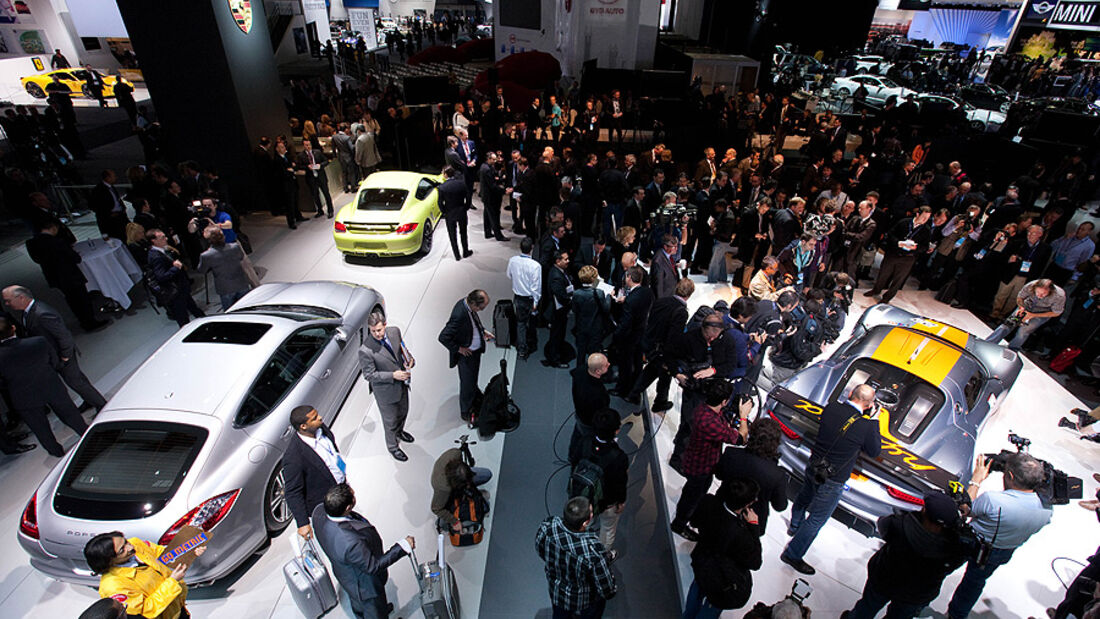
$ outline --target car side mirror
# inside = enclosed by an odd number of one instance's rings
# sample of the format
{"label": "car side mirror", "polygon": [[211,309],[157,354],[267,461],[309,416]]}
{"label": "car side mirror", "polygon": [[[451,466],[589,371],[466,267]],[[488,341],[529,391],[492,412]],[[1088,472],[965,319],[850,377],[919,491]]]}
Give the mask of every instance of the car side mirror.
{"label": "car side mirror", "polygon": [[343,347],[346,346],[349,340],[349,335],[345,328],[341,326],[336,329],[334,337],[339,346]]}

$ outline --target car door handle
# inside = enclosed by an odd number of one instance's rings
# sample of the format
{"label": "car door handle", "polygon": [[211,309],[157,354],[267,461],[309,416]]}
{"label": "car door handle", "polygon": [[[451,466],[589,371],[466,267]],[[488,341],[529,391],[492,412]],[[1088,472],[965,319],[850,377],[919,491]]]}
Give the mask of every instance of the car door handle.
{"label": "car door handle", "polygon": [[320,377],[321,380],[327,379],[332,373],[332,369],[330,368],[324,371]]}

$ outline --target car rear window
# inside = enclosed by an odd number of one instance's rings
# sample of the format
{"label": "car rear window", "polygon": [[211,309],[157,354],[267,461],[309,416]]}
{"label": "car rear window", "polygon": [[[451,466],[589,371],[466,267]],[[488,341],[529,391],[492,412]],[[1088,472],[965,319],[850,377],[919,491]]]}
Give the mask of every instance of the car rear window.
{"label": "car rear window", "polygon": [[357,210],[373,210],[394,211],[401,210],[408,195],[408,191],[403,189],[389,188],[368,188],[360,192],[357,205]]}
{"label": "car rear window", "polygon": [[188,473],[208,435],[207,429],[183,424],[146,421],[126,421],[97,424],[83,437],[58,486],[54,503],[58,512],[71,517],[116,520],[143,517],[157,512],[171,499]]}
{"label": "car rear window", "polygon": [[183,338],[183,343],[213,343],[247,345],[255,344],[272,326],[268,324],[237,322],[208,322],[200,326]]}

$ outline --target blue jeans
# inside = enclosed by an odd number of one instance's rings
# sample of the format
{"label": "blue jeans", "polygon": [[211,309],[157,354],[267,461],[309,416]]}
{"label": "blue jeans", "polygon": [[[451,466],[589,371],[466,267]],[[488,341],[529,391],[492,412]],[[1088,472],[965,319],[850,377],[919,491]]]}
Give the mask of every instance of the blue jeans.
{"label": "blue jeans", "polygon": [[789,559],[798,560],[802,559],[821,529],[828,521],[839,502],[844,490],[844,483],[831,480],[819,485],[814,482],[808,465],[804,475],[804,483],[792,506],[791,527],[795,532],[783,553]]}
{"label": "blue jeans", "polygon": [[[1016,351],[1020,350],[1029,337],[1050,319],[1046,317],[1041,318],[1033,318],[1026,324],[1020,324],[1008,345],[1009,349]],[[1005,324],[1001,324],[985,340],[989,342],[998,343],[1010,334],[1013,326]]]}
{"label": "blue jeans", "polygon": [[246,289],[237,292],[226,294],[219,294],[222,312],[227,312],[229,308],[234,303],[246,295],[250,291]]}
{"label": "blue jeans", "polygon": [[711,605],[705,598],[699,588],[697,582],[693,580],[688,593],[683,614],[681,619],[716,619],[721,615],[722,610]]}
{"label": "blue jeans", "polygon": [[862,596],[853,609],[849,612],[848,619],[874,619],[878,612],[889,603],[889,607],[884,619],[913,619],[927,604],[916,604],[894,601],[872,588],[869,582],[864,587]]}
{"label": "blue jeans", "polygon": [[1015,549],[998,549],[994,548],[991,552],[984,566],[980,567],[972,560],[968,562],[963,579],[957,587],[950,601],[947,614],[950,619],[965,619],[968,615],[979,598],[989,577],[995,570],[1009,561]]}

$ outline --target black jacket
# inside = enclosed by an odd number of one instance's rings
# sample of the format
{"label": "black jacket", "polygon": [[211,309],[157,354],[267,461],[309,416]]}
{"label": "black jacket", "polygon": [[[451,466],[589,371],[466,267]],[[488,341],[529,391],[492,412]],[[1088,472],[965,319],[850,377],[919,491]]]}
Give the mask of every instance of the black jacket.
{"label": "black jacket", "polygon": [[60,366],[59,359],[47,340],[42,337],[33,337],[21,338],[15,337],[0,343],[0,386],[9,392],[14,409],[21,411],[32,410],[46,406],[49,395],[61,393],[68,397],[66,389],[56,371]]}
{"label": "black jacket", "polygon": [[673,337],[683,332],[688,320],[688,313],[686,303],[674,295],[654,301],[650,311],[645,332],[642,341],[643,351],[649,353],[667,346]]}
{"label": "black jacket", "polygon": [[[913,218],[908,217],[894,223],[887,232],[884,242],[885,255],[902,257],[915,256],[924,256],[931,241],[931,228],[927,223],[920,226],[913,226]],[[899,242],[907,239],[916,242],[916,247],[913,251],[905,250],[898,246]]]}
{"label": "black jacket", "polygon": [[608,283],[611,277],[613,260],[611,247],[605,247],[596,260],[595,256],[594,248],[590,246],[577,254],[575,263],[577,267],[592,266],[596,268],[600,278]]}
{"label": "black jacket", "polygon": [[547,291],[545,309],[545,316],[549,319],[552,314],[560,309],[566,312],[572,307],[572,293],[567,289],[570,285],[569,276],[559,268],[555,267],[551,267],[547,279]]}
{"label": "black jacket", "polygon": [[584,365],[571,371],[573,375],[572,384],[572,394],[575,413],[578,421],[591,426],[595,412],[610,406],[610,397],[602,380],[591,376]]}
{"label": "black jacket", "polygon": [[879,518],[878,527],[880,536],[885,542],[871,558],[868,564],[868,583],[877,591],[893,600],[909,604],[927,604],[937,597],[944,579],[966,561],[966,553],[956,534],[946,530],[937,534],[925,528],[921,523],[919,514],[914,511],[898,514],[893,514]]}
{"label": "black jacket", "polygon": [[388,579],[388,568],[406,555],[400,545],[394,544],[384,553],[381,538],[374,526],[362,516],[353,511],[347,521],[337,522],[329,519],[322,506],[318,506],[313,513],[315,534],[317,540],[332,563],[334,573],[340,585],[348,594],[354,605],[361,608],[372,604],[371,600],[385,594],[385,585]]}
{"label": "black jacket", "polygon": [[485,346],[484,328],[476,314],[469,310],[464,299],[460,299],[455,305],[446,324],[438,337],[438,341],[446,347],[450,354],[449,367],[455,367],[460,356],[459,349],[465,347],[469,347],[473,340],[473,325],[471,321],[471,314],[473,314],[478,325],[482,331],[481,336],[482,346],[474,354],[480,354],[484,352]]}
{"label": "black jacket", "polygon": [[610,312],[610,298],[601,290],[594,288],[583,287],[575,290],[571,299],[572,310],[574,314],[574,323],[573,332],[578,341],[585,340],[595,340],[602,341],[605,335],[611,332],[613,323]]}
{"label": "black jacket", "polygon": [[797,239],[802,231],[802,223],[795,213],[789,209],[780,209],[773,217],[771,222],[772,232],[772,242],[774,247],[782,249],[787,247],[791,241]]}
{"label": "black jacket", "polygon": [[87,280],[77,265],[82,260],[80,255],[64,240],[57,236],[53,236],[40,232],[26,242],[27,251],[32,260],[39,264],[49,286],[62,289],[76,287],[83,288]]}
{"label": "black jacket", "polygon": [[728,337],[725,332],[720,335],[708,345],[699,326],[684,332],[673,336],[667,347],[668,363],[669,367],[680,373],[684,373],[690,377],[694,372],[709,366],[715,368],[717,376],[730,376],[736,364],[732,354],[732,347],[726,345]]}
{"label": "black jacket", "polygon": [[632,349],[640,343],[654,298],[653,292],[646,286],[638,285],[627,294],[622,306],[622,314],[613,336],[613,342],[616,348],[622,350]]}
{"label": "black jacket", "polygon": [[501,184],[499,175],[496,169],[484,162],[479,169],[479,191],[482,201],[487,204],[494,203],[502,198],[504,194],[504,188]]}
{"label": "black jacket", "polygon": [[457,219],[466,211],[466,185],[462,178],[456,175],[443,183],[438,188],[440,205],[443,215],[448,219]]}
{"label": "black jacket", "polygon": [[599,175],[598,180],[603,199],[609,204],[624,204],[630,194],[630,188],[622,171],[615,168],[608,168]]}
{"label": "black jacket", "polygon": [[[283,468],[286,487],[286,500],[299,528],[310,523],[309,518],[317,506],[323,504],[325,493],[338,483],[324,462],[310,446],[298,435],[297,430],[293,429],[283,460]],[[325,424],[319,430],[331,440],[338,453],[339,448],[331,431]]]}
{"label": "black jacket", "polygon": [[842,435],[841,431],[848,419],[857,414],[855,407],[846,402],[833,402],[826,406],[822,413],[819,433],[812,448],[811,459],[825,458],[834,468],[835,472],[831,479],[842,483],[848,479],[861,451],[870,458],[877,457],[881,450],[881,440],[878,429],[878,422],[867,417],[858,417]]}
{"label": "black jacket", "polygon": [[40,336],[46,339],[58,356],[71,360],[76,355],[75,341],[61,316],[55,309],[39,300],[35,300],[33,304],[22,313],[22,321],[28,336]]}
{"label": "black jacket", "polygon": [[624,452],[615,441],[601,442],[593,435],[581,449],[578,460],[589,459],[603,469],[602,486],[603,495],[596,508],[596,514],[620,503],[625,503],[627,492],[629,460]]}
{"label": "black jacket", "polygon": [[770,509],[774,509],[778,512],[785,510],[788,504],[788,476],[785,470],[776,464],[749,452],[744,447],[728,446],[724,450],[715,469],[715,473],[718,479],[724,482],[734,478],[746,478],[755,481],[759,486],[758,500],[752,508],[759,517],[759,535],[764,536]]}
{"label": "black jacket", "polygon": [[[741,570],[747,572],[758,570],[762,564],[762,550],[757,526],[751,525],[739,516],[729,512],[726,508],[714,495],[709,494],[703,497],[691,518],[691,524],[698,529],[699,539],[691,554],[693,569],[696,573],[696,582],[713,581],[698,571],[697,565],[711,567],[712,562],[700,563],[708,555],[721,557],[732,562]],[[704,585],[700,585],[706,595]],[[751,585],[751,573],[749,579]]]}
{"label": "black jacket", "polygon": [[[1044,270],[1052,255],[1052,250],[1050,245],[1042,240],[1038,241],[1034,248],[1029,246],[1025,234],[1020,234],[1018,239],[1010,241],[1005,251],[1007,257],[1016,256],[1016,260],[1012,262],[1005,262],[1001,276],[1001,281],[1008,284],[1015,276],[1020,275],[1028,280],[1037,279]],[[1029,267],[1026,273],[1020,271],[1026,261]]]}

